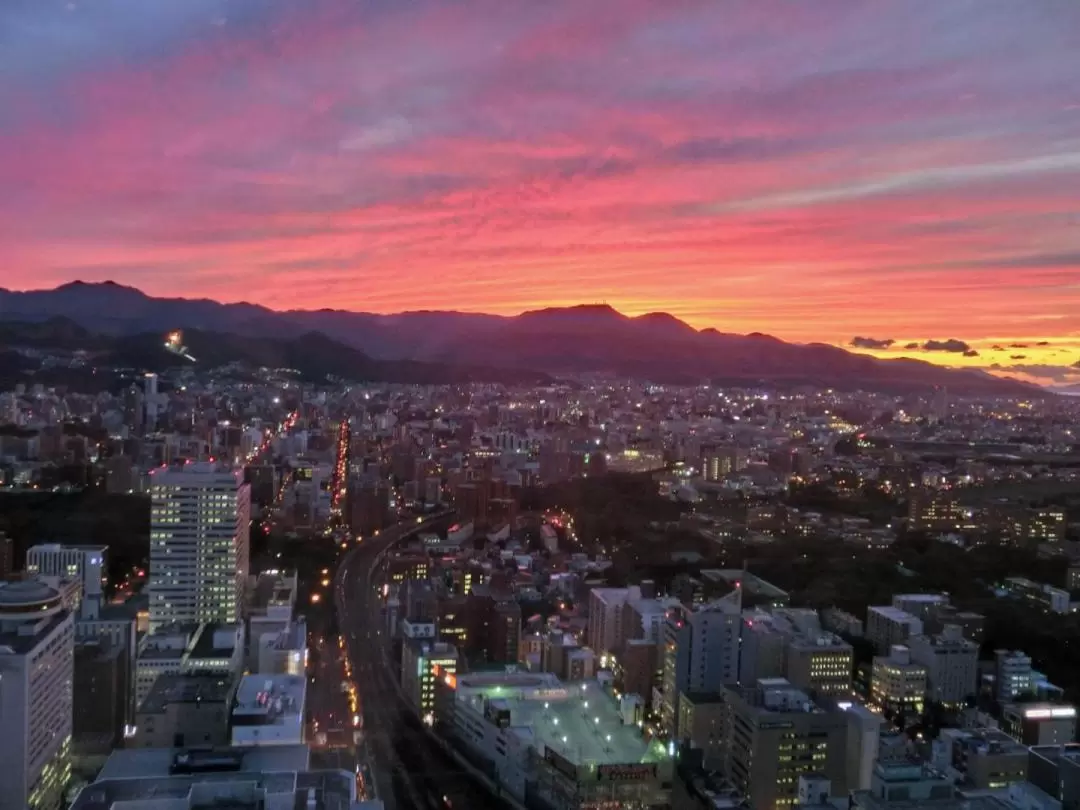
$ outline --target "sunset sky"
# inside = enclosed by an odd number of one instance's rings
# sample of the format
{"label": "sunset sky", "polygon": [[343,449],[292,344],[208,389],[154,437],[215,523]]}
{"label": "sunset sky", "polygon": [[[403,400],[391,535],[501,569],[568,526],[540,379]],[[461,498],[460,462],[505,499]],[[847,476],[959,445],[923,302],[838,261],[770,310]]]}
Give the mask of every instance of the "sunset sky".
{"label": "sunset sky", "polygon": [[1080,101],[1080,1],[1066,0],[739,1],[607,0],[3,0],[0,11],[0,286],[20,290],[111,278],[153,294],[250,301],[276,308],[327,307],[382,312],[429,308],[511,313],[543,306],[605,301],[630,315],[661,309],[701,327],[847,345],[860,336],[865,351],[990,368],[1041,382],[1080,382]]}

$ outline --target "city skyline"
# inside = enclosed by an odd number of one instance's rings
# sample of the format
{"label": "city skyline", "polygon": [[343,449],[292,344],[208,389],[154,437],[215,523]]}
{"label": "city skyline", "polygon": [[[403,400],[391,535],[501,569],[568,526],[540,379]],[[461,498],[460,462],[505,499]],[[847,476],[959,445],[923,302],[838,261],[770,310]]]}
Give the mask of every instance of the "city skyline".
{"label": "city skyline", "polygon": [[252,301],[275,309],[328,307],[373,312],[437,309],[514,314],[529,309],[605,301],[627,315],[664,310],[700,328],[827,342],[883,356],[912,356],[1047,383],[1080,380],[1080,259],[1074,199],[1080,172],[1077,9],[1069,4],[891,2],[869,8],[680,4],[611,3],[410,5],[407,9],[337,0],[249,5],[201,0],[163,9],[113,0],[91,6],[21,2],[0,11],[23,35],[0,58],[13,83],[0,92],[0,181],[9,192],[0,203],[0,256],[10,290],[110,279],[159,295]]}

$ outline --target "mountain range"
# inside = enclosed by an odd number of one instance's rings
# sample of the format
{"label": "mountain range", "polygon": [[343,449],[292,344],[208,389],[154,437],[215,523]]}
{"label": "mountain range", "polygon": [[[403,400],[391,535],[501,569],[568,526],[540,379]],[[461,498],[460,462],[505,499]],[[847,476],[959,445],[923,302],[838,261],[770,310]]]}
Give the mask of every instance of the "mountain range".
{"label": "mountain range", "polygon": [[374,380],[433,383],[481,379],[522,381],[579,372],[602,372],[666,383],[807,385],[903,392],[944,386],[956,394],[1035,395],[1043,389],[978,371],[951,369],[910,358],[878,359],[823,343],[793,344],[759,333],[744,335],[695,328],[664,312],[629,317],[604,304],[534,310],[514,317],[444,311],[419,311],[388,315],[327,309],[278,311],[247,303],[226,304],[206,299],[157,298],[120,284],[72,282],[53,289],[21,292],[0,290],[0,324],[39,324],[40,337],[104,342],[117,357],[144,345],[165,356],[160,337],[171,329],[181,329],[192,353],[203,362],[250,360],[260,364],[310,368],[316,376],[327,374]]}
{"label": "mountain range", "polygon": [[[305,379],[319,381],[331,376],[353,381],[377,381],[410,384],[451,384],[492,381],[531,384],[551,382],[550,376],[528,370],[489,368],[405,360],[378,360],[315,331],[288,338],[259,337],[196,329],[183,331],[184,350],[192,359],[183,359],[164,348],[163,334],[150,332],[118,335],[91,332],[66,316],[55,316],[43,321],[0,320],[0,389],[5,383],[23,381],[27,372],[44,375],[35,381],[86,387],[88,375],[102,378],[90,381],[90,388],[111,387],[112,379],[98,375],[98,369],[123,369],[162,372],[171,367],[194,362],[211,369],[237,362],[252,367],[296,370]],[[24,350],[83,352],[86,365],[48,367],[43,373],[33,353]]]}

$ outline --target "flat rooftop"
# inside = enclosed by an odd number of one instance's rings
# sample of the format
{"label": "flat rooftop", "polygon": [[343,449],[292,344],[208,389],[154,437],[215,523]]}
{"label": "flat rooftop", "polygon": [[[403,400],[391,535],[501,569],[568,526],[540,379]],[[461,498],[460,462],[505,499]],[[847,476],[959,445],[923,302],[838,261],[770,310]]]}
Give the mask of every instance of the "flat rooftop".
{"label": "flat rooftop", "polygon": [[202,626],[191,648],[190,659],[214,659],[231,658],[235,650],[235,646],[219,647],[215,645],[215,637],[219,631],[230,631],[229,636],[231,641],[235,639],[236,625],[221,623],[207,623]]}
{"label": "flat rooftop", "polygon": [[[130,802],[186,802],[188,807],[205,807],[205,799],[191,795],[200,786],[203,794],[210,785],[218,785],[224,797],[215,806],[233,808],[262,808],[271,804],[305,810],[309,789],[313,788],[316,801],[314,810],[350,810],[355,800],[355,776],[348,771],[338,770],[264,772],[245,770],[229,772],[210,772],[160,777],[144,777],[113,779],[100,779],[84,788],[71,806],[71,810],[106,810]],[[265,804],[262,797],[255,791],[265,791]]]}
{"label": "flat rooftop", "polygon": [[553,677],[532,676],[532,684],[513,675],[508,678],[489,675],[482,684],[471,676],[458,679],[458,699],[482,715],[486,700],[492,709],[510,712],[510,726],[519,737],[530,742],[539,753],[550,747],[576,765],[626,764],[663,761],[669,758],[660,743],[646,741],[636,727],[624,724],[616,703],[595,681],[562,683]]}
{"label": "flat rooftop", "polygon": [[893,621],[902,622],[907,622],[913,620],[918,620],[918,617],[899,608],[894,607],[891,605],[881,605],[877,606],[870,606],[868,609],[868,617],[870,613],[876,613],[885,617]]}
{"label": "flat rooftop", "polygon": [[282,572],[274,574],[263,572],[258,575],[252,597],[252,608],[257,610],[276,605],[294,605],[296,598],[294,586],[295,580],[295,572]]}
{"label": "flat rooftop", "polygon": [[897,594],[893,596],[894,601],[935,603],[948,603],[949,599],[948,595],[937,593],[908,593],[906,594]]}
{"label": "flat rooftop", "polygon": [[158,676],[146,698],[138,709],[139,713],[162,713],[170,704],[189,703],[225,703],[231,700],[234,682],[231,676],[205,673],[167,673]]}
{"label": "flat rooftop", "polygon": [[[233,743],[256,743],[263,739],[276,741],[286,737],[300,741],[303,736],[303,720],[307,680],[304,676],[256,674],[244,676],[241,680],[235,696],[235,703],[232,713]],[[268,733],[270,727],[277,729],[272,733]]]}
{"label": "flat rooftop", "polygon": [[[186,749],[176,748],[134,748],[114,750],[98,776],[98,781],[152,778],[170,777],[176,756],[186,753]],[[240,772],[293,772],[306,770],[309,766],[310,749],[303,744],[261,748],[217,749],[213,752],[199,752],[235,754],[241,758]]]}
{"label": "flat rooftop", "polygon": [[50,617],[31,633],[21,634],[16,631],[0,632],[0,655],[10,650],[10,654],[23,655],[28,653],[49,634],[68,619],[69,614],[64,610]]}
{"label": "flat rooftop", "polygon": [[795,687],[786,678],[762,678],[752,687],[728,687],[728,691],[736,694],[747,704],[760,712],[777,713],[819,713],[825,710],[804,691]]}
{"label": "flat rooftop", "polygon": [[993,753],[1023,755],[1027,757],[1028,747],[1022,744],[1002,731],[994,729],[980,729],[969,736],[960,738],[960,746],[983,753]]}

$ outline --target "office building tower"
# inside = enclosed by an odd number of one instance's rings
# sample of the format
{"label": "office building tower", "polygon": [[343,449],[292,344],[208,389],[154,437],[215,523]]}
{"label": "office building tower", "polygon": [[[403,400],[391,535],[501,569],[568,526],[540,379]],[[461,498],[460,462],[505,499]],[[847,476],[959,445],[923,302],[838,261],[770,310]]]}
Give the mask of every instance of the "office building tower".
{"label": "office building tower", "polygon": [[0,583],[0,750],[0,810],[56,810],[63,805],[63,791],[70,776],[70,751],[73,717],[74,643],[73,617],[63,608],[61,594],[38,580]]}
{"label": "office building tower", "polygon": [[703,448],[700,460],[701,474],[705,481],[712,483],[721,481],[724,477],[746,466],[746,453],[737,447],[724,445]]}
{"label": "office building tower", "polygon": [[113,644],[106,638],[88,640],[79,640],[74,651],[73,746],[76,753],[106,754],[121,743],[128,714],[131,669],[127,651],[123,646]]}
{"label": "office building tower", "polygon": [[888,656],[877,656],[873,658],[870,690],[871,700],[879,707],[895,712],[916,716],[922,712],[924,697],[927,690],[928,676],[927,668],[923,664],[912,662],[909,648],[894,644]]}
{"label": "office building tower", "polygon": [[145,423],[145,409],[143,392],[138,386],[132,385],[124,392],[124,421],[125,425],[133,435],[138,436],[142,435]]}
{"label": "office building tower", "polygon": [[893,645],[904,645],[911,637],[923,634],[923,624],[921,619],[903,610],[890,606],[872,606],[868,608],[865,632],[866,638],[873,643],[880,654],[887,654]]}
{"label": "office building tower", "polygon": [[718,770],[725,765],[729,748],[728,708],[722,693],[682,693],[679,698],[679,716],[680,742],[687,749],[701,751],[702,765],[706,770]]}
{"label": "office building tower", "polygon": [[852,692],[854,653],[851,645],[833,634],[824,632],[809,636],[802,635],[793,637],[788,643],[786,652],[785,677],[797,688],[806,689],[817,695],[851,696]]}
{"label": "office building tower", "polygon": [[402,648],[401,684],[406,697],[415,709],[419,712],[426,722],[430,723],[434,707],[434,683],[436,671],[446,674],[456,673],[459,659],[458,651],[451,645],[422,638],[405,638]]}
{"label": "office building tower", "polygon": [[1077,728],[1077,711],[1075,707],[1066,704],[1036,703],[1008,704],[1003,708],[1001,726],[1009,735],[1026,745],[1037,746],[1059,746],[1071,744],[1075,741]]}
{"label": "office building tower", "polygon": [[598,655],[617,653],[621,650],[625,635],[623,628],[624,605],[641,599],[640,590],[636,585],[624,588],[594,588],[589,591],[587,641]]}
{"label": "office building tower", "polygon": [[1019,696],[1034,692],[1035,686],[1033,678],[1032,662],[1030,657],[1019,651],[1012,651],[1000,649],[995,651],[994,671],[995,675],[994,688],[995,698],[999,704],[1004,705],[1014,702]]}
{"label": "office building tower", "polygon": [[491,615],[486,642],[486,660],[493,663],[517,664],[521,635],[521,607],[516,601],[504,600],[492,603]]}
{"label": "office building tower", "polygon": [[1028,782],[1045,795],[1039,796],[1040,804],[1030,803],[1029,807],[1072,808],[1080,807],[1080,745],[1038,745],[1030,748],[1027,776]]}
{"label": "office building tower", "polygon": [[135,737],[126,746],[135,748],[204,747],[221,746],[228,743],[230,711],[235,705],[237,680],[230,674],[200,672],[161,675],[138,708]]}
{"label": "office building tower", "polygon": [[743,613],[739,682],[747,686],[762,678],[784,677],[796,687],[821,695],[850,696],[852,691],[853,647],[837,635],[823,629],[816,611],[801,609],[775,608],[770,611],[750,610]]}
{"label": "office building tower", "polygon": [[979,645],[964,638],[956,625],[947,625],[939,636],[917,636],[911,639],[909,645],[912,660],[925,666],[928,674],[928,696],[933,700],[949,706],[961,706],[967,698],[974,696],[977,688]]}
{"label": "office building tower", "polygon": [[749,806],[755,810],[773,810],[793,804],[797,796],[800,776],[816,774],[829,781],[833,798],[846,796],[849,790],[859,787],[860,775],[870,767],[880,732],[880,718],[869,717],[865,722],[857,707],[827,701],[819,703],[784,679],[763,679],[751,687],[732,687],[724,690],[724,698],[729,708],[729,739],[724,774],[746,798]]}
{"label": "office building tower", "polygon": [[103,582],[105,577],[107,548],[103,546],[70,546],[58,544],[39,544],[27,550],[26,568],[27,574],[78,580],[81,584],[82,609],[79,613],[87,618],[95,618],[100,611],[103,594]]}
{"label": "office building tower", "polygon": [[1030,749],[998,729],[972,729],[947,728],[941,730],[939,737],[933,741],[931,762],[935,767],[944,772],[951,770],[962,776],[964,787],[979,790],[993,790],[1000,789],[1025,781]]}
{"label": "office building tower", "polygon": [[784,673],[786,648],[789,636],[783,631],[784,625],[766,611],[751,610],[744,613],[742,619],[742,634],[739,670],[739,682],[747,685],[756,683],[760,679],[783,677]]}
{"label": "office building tower", "polygon": [[695,611],[673,609],[663,628],[663,667],[661,707],[661,726],[665,735],[676,740],[679,736],[677,707],[680,693],[717,691],[738,681],[741,593],[737,591],[729,598],[725,598],[704,606]]}
{"label": "office building tower", "polygon": [[151,483],[151,520],[149,590],[150,600],[150,629],[152,633],[167,625],[209,622],[234,623],[239,622],[248,572],[250,510],[250,488],[243,481],[242,472],[222,469],[211,463],[197,463],[153,471]]}
{"label": "office building tower", "polygon": [[121,658],[118,677],[125,686],[118,696],[123,704],[123,714],[121,722],[123,726],[133,725],[135,716],[135,698],[136,660],[138,649],[137,637],[138,609],[133,603],[118,605],[106,605],[98,616],[92,619],[81,618],[75,622],[74,628],[76,643],[87,642],[99,642],[110,650],[119,650]]}
{"label": "office building tower", "polygon": [[157,375],[153,373],[146,373],[144,380],[144,390],[143,403],[145,423],[145,428],[153,431],[156,427],[159,410],[158,379]]}

